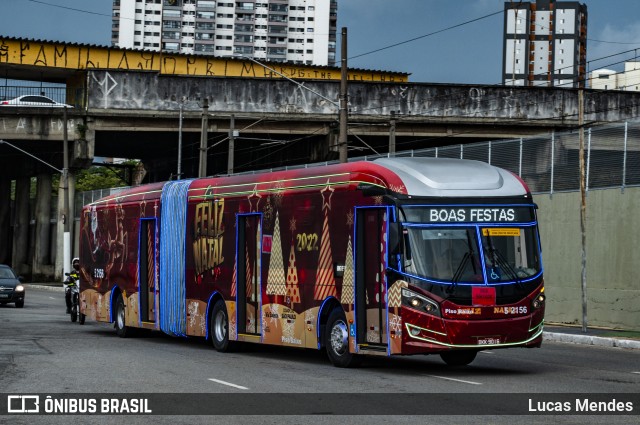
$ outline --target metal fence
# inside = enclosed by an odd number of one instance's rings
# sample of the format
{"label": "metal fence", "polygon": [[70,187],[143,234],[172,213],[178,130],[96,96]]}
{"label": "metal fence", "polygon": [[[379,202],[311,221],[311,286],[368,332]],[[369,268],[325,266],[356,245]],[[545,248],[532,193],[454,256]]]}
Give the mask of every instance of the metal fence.
{"label": "metal fence", "polygon": [[[476,143],[398,152],[395,157],[435,157],[469,159],[481,161],[506,169],[518,175],[526,182],[533,193],[550,193],[580,190],[579,147],[579,134],[577,130],[571,132],[553,133],[548,136]],[[587,189],[624,188],[628,186],[640,186],[640,122],[627,122],[620,124],[613,124],[585,129],[585,153],[587,184]],[[390,156],[387,154],[350,158],[350,161],[375,159]]]}
{"label": "metal fence", "polygon": [[[509,170],[523,179],[534,194],[576,191],[580,190],[579,149],[579,135],[577,130],[571,132],[553,133],[548,136],[484,142],[397,152],[394,157],[432,157],[468,159],[482,161]],[[587,184],[587,190],[610,188],[624,188],[630,186],[640,186],[640,122],[626,122],[621,124],[613,124],[585,129],[585,153]],[[116,193],[124,188],[113,188],[100,191],[78,193],[75,204],[80,207],[110,194]],[[241,173],[237,174],[252,174],[260,172],[299,169],[339,163],[337,160],[322,163],[304,164]],[[349,162],[364,160],[368,161],[393,156],[388,154],[380,154],[349,158]]]}
{"label": "metal fence", "polygon": [[45,86],[0,85],[0,101],[13,99],[25,95],[40,95],[48,97],[57,102],[71,105],[77,108],[83,106],[84,100],[84,90],[80,88],[67,87],[63,85]]}

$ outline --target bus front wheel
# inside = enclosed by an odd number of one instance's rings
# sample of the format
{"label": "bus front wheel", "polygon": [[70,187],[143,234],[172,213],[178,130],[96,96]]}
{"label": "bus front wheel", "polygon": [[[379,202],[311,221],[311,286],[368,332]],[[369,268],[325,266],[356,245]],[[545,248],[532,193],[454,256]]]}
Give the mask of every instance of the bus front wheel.
{"label": "bus front wheel", "polygon": [[225,302],[222,300],[218,300],[213,308],[210,321],[210,329],[212,344],[215,349],[220,352],[232,351],[233,343],[229,341],[229,322]]}
{"label": "bus front wheel", "polygon": [[448,351],[440,354],[441,358],[447,365],[452,366],[465,366],[471,363],[476,357],[478,351]]}
{"label": "bus front wheel", "polygon": [[328,319],[326,329],[324,333],[324,343],[327,354],[334,366],[341,367],[350,367],[357,366],[362,358],[349,352],[349,332],[347,323],[344,312],[340,309],[334,309],[331,313]]}

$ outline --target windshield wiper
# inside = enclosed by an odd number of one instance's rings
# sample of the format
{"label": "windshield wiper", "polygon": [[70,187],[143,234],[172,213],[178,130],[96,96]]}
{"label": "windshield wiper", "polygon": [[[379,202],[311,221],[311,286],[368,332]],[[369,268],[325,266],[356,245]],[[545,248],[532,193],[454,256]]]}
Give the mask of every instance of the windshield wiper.
{"label": "windshield wiper", "polygon": [[487,235],[487,240],[489,244],[489,251],[493,258],[495,265],[507,271],[513,278],[518,285],[521,285],[521,282],[516,272],[504,256],[504,254],[493,246],[491,236]]}
{"label": "windshield wiper", "polygon": [[466,233],[469,251],[465,253],[452,279],[454,287],[458,281],[461,277],[468,261],[471,260],[471,262],[474,274],[477,274],[477,270],[475,262],[473,259],[474,255],[473,244],[471,240],[470,234],[467,228]]}

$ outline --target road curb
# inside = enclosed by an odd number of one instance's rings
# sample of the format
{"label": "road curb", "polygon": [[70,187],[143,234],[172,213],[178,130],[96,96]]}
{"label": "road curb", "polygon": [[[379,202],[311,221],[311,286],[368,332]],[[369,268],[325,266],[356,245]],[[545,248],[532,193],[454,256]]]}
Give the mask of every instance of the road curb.
{"label": "road curb", "polygon": [[546,341],[578,344],[605,347],[630,348],[631,349],[640,349],[640,341],[626,339],[602,337],[585,335],[568,334],[552,332],[543,332],[543,340]]}
{"label": "road curb", "polygon": [[64,288],[61,286],[46,285],[30,284],[23,284],[25,287],[34,289],[51,291],[58,292],[64,292]]}

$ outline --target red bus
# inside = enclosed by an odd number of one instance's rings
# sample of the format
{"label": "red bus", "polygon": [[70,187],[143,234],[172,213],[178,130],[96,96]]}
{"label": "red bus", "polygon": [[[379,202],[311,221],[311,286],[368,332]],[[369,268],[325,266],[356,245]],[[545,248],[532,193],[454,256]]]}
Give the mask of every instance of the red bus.
{"label": "red bus", "polygon": [[202,337],[210,339],[217,350],[226,351],[239,342],[325,349],[335,366],[352,366],[365,355],[439,354],[448,365],[464,365],[472,362],[479,350],[513,347],[540,347],[542,340],[545,294],[535,205],[526,184],[510,172],[476,161],[429,158],[391,158],[368,161],[263,173],[174,181],[131,188],[83,207],[81,227],[81,311],[93,320],[115,323],[116,334],[124,337],[134,328],[158,330],[177,337]]}

